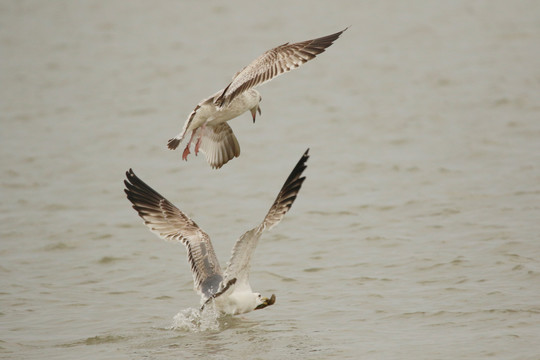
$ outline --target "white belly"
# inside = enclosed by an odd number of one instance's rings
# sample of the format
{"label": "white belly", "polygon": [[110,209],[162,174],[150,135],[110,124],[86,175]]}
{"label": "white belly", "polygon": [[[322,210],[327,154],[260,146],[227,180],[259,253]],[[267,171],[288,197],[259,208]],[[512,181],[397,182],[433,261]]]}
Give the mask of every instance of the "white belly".
{"label": "white belly", "polygon": [[223,313],[235,315],[253,311],[257,305],[256,298],[257,295],[251,292],[240,292],[236,291],[228,296],[221,296],[216,298],[215,301],[216,309]]}
{"label": "white belly", "polygon": [[214,106],[214,111],[212,115],[207,118],[209,124],[214,125],[228,121],[239,116],[245,112],[257,106],[259,102],[259,93],[252,89],[245,92],[238,96],[230,103],[225,107],[220,110]]}

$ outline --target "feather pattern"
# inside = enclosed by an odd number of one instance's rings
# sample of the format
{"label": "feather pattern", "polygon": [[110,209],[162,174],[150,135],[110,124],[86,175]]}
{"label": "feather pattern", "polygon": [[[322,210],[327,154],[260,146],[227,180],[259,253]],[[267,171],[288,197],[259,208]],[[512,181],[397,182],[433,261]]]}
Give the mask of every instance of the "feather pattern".
{"label": "feather pattern", "polygon": [[291,44],[286,43],[267,51],[248,65],[234,76],[232,81],[213,102],[219,107],[225,106],[241,93],[249,89],[263,84],[282,74],[294,69],[314,58],[319,54],[325,51],[346,29],[339,32],[326,36],[314,39]]}
{"label": "feather pattern", "polygon": [[202,138],[201,142],[200,149],[205,155],[208,163],[210,164],[212,168],[219,168],[235,157],[240,156],[240,146],[232,130],[228,124],[225,122],[214,126],[210,123],[204,127],[201,134]]}

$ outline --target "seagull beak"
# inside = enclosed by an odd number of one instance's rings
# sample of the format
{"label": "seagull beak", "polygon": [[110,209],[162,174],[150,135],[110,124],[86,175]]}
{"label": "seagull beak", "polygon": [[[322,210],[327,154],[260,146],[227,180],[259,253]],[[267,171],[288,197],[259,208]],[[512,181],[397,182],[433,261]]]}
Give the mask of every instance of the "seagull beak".
{"label": "seagull beak", "polygon": [[262,309],[275,303],[276,298],[274,294],[269,298],[271,299],[266,298],[262,298],[262,304],[258,305],[255,309],[255,310]]}
{"label": "seagull beak", "polygon": [[257,108],[253,108],[250,110],[252,115],[253,121],[253,123],[255,123],[257,111],[260,115],[261,114],[261,110],[259,106],[255,107]]}

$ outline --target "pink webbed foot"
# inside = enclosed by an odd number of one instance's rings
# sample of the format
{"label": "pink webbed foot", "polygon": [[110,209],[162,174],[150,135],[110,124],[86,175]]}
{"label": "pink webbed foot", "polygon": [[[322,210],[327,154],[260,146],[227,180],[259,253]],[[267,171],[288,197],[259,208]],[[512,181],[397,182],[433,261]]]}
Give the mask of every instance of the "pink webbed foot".
{"label": "pink webbed foot", "polygon": [[187,160],[187,158],[190,153],[189,147],[190,147],[189,143],[184,150],[182,156],[182,160],[188,161]]}
{"label": "pink webbed foot", "polygon": [[187,158],[190,153],[190,149],[189,149],[193,140],[196,130],[192,131],[192,134],[188,143],[186,147],[183,152],[182,157],[183,160],[187,161]]}

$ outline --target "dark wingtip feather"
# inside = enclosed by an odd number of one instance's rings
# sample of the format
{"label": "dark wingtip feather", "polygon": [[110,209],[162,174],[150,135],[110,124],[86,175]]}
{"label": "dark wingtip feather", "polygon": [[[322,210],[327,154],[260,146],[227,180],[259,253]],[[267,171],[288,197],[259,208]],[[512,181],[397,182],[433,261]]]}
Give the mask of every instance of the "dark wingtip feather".
{"label": "dark wingtip feather", "polygon": [[125,187],[124,192],[126,193],[128,200],[132,203],[133,207],[141,216],[144,215],[143,207],[158,207],[161,200],[165,198],[160,194],[135,175],[135,174],[131,168],[126,173],[126,178],[124,182]]}
{"label": "dark wingtip feather", "polygon": [[[310,151],[309,147],[304,153],[287,179],[284,185],[294,181],[294,179],[299,177],[307,167],[306,163],[309,158],[309,149]],[[305,177],[301,180],[305,179]]]}
{"label": "dark wingtip feather", "polygon": [[[263,223],[269,224],[270,228],[274,226],[281,221],[281,219],[291,208],[299,192],[306,177],[305,176],[301,176],[303,172],[307,167],[306,163],[309,158],[309,147],[304,153],[296,165],[283,185]],[[270,220],[270,223],[266,222]]]}
{"label": "dark wingtip feather", "polygon": [[348,29],[348,27],[343,30],[340,31],[333,34],[332,34],[318,38],[312,40],[310,45],[315,47],[319,47],[320,52],[323,52],[330,46],[340,37],[342,33]]}

